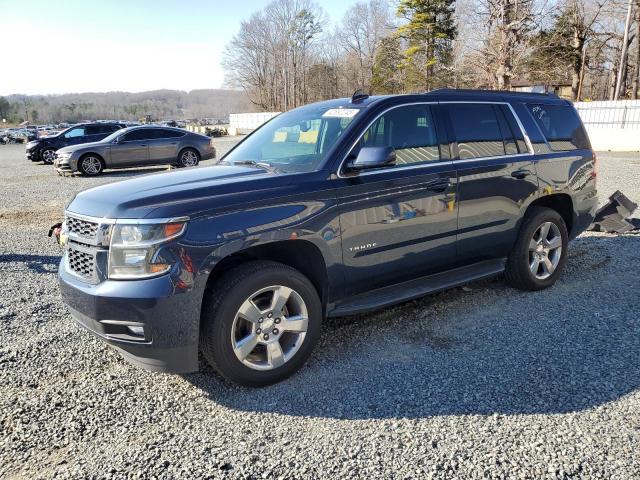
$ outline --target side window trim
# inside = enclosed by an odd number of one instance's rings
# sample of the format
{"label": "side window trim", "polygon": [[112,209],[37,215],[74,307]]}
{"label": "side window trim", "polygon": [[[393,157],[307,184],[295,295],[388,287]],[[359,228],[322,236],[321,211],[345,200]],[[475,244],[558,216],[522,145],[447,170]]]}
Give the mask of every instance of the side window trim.
{"label": "side window trim", "polygon": [[[399,108],[417,105],[426,105],[430,107],[433,118],[436,119],[440,113],[439,109],[433,108],[441,103],[437,101],[426,101],[422,102],[413,102],[396,105],[389,107],[382,111],[369,122],[366,125],[362,132],[351,145],[338,166],[337,173],[338,178],[353,178],[343,174],[343,169],[350,154],[374,123],[381,117],[390,111]],[[422,162],[401,167],[396,166],[376,169],[375,170],[362,172],[357,176],[372,175],[394,171],[399,171],[412,170],[418,168],[427,168],[433,166],[452,163],[450,158],[443,158],[442,149],[442,143],[445,139],[438,138],[438,147],[440,151],[440,160],[432,162]],[[441,131],[436,126],[436,134],[439,138]]]}

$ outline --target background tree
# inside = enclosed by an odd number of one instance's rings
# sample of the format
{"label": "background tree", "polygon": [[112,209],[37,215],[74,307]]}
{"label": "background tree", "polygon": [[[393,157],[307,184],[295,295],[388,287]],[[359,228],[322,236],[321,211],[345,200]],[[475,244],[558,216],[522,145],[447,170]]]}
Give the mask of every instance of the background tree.
{"label": "background tree", "polygon": [[358,2],[347,11],[342,22],[342,30],[340,36],[341,43],[347,55],[355,64],[354,72],[357,78],[356,88],[360,88],[366,91],[370,91],[374,69],[376,55],[384,38],[389,34],[391,19],[388,2],[384,0],[372,0],[368,3]]}
{"label": "background tree", "polygon": [[456,35],[456,26],[454,20],[455,0],[400,0],[396,14],[405,21],[397,28],[397,36],[406,42],[402,67],[405,72],[405,90],[410,91],[428,90],[449,84],[446,73],[451,62],[452,43]]}

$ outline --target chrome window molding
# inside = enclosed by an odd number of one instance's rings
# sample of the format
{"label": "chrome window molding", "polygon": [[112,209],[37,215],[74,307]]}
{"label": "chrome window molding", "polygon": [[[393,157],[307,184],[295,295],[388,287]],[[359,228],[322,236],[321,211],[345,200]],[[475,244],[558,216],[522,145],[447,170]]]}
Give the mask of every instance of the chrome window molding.
{"label": "chrome window molding", "polygon": [[127,218],[121,219],[117,219],[102,217],[95,217],[76,213],[66,209],[65,215],[69,215],[79,219],[101,224],[155,224],[185,222],[189,220],[187,216],[163,218],[157,218],[131,219]]}
{"label": "chrome window molding", "polygon": [[[493,101],[426,101],[424,102],[414,102],[393,106],[386,109],[379,114],[371,121],[366,126],[364,130],[353,143],[345,156],[342,160],[337,171],[338,178],[351,178],[393,171],[400,171],[448,165],[454,166],[459,163],[470,163],[481,161],[519,157],[530,156],[534,154],[534,149],[527,133],[517,114],[509,102]],[[485,104],[506,105],[513,115],[527,145],[528,152],[515,154],[473,158],[469,159],[456,159],[442,160],[431,162],[424,162],[402,167],[396,166],[382,168],[369,171],[365,171],[353,176],[345,176],[343,173],[343,168],[349,155],[367,131],[381,116],[394,109],[414,105],[440,105],[451,104]]]}

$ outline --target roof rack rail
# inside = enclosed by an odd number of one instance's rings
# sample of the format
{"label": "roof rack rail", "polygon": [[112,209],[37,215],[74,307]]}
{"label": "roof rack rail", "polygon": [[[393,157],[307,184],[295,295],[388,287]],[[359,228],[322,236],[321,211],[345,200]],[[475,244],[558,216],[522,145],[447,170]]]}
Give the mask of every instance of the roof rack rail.
{"label": "roof rack rail", "polygon": [[476,89],[459,89],[453,88],[445,87],[432,90],[424,93],[424,94],[445,93],[477,94],[509,95],[537,95],[550,96],[560,98],[555,92],[547,92],[543,93],[531,92],[527,92],[504,90]]}
{"label": "roof rack rail", "polygon": [[364,100],[369,97],[369,94],[367,94],[361,89],[357,89],[353,94],[351,99],[351,103],[358,103]]}

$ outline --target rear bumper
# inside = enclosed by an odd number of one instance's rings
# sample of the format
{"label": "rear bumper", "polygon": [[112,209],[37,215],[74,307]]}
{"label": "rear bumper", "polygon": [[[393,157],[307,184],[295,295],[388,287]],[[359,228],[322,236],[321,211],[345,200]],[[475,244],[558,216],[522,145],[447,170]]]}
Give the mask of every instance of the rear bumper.
{"label": "rear bumper", "polygon": [[571,240],[575,238],[587,229],[593,222],[598,206],[598,198],[594,191],[593,193],[577,198],[574,214],[573,223],[570,233],[569,231],[569,239]]}
{"label": "rear bumper", "polygon": [[[95,286],[84,282],[68,271],[64,256],[59,267],[59,280],[62,297],[75,321],[121,353],[127,361],[148,370],[171,373],[186,373],[198,370],[198,340],[200,304],[193,290],[177,291],[173,277],[169,275],[144,280],[128,281],[106,280]],[[143,333],[134,334],[128,327],[141,328]]]}

